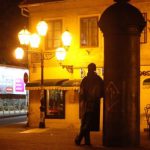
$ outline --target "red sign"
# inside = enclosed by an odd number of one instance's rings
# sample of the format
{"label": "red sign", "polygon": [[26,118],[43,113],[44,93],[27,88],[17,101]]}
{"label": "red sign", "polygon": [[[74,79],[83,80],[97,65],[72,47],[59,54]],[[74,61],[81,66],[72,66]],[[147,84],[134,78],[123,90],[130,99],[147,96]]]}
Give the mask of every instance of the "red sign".
{"label": "red sign", "polygon": [[24,76],[24,83],[27,84],[28,80],[28,75],[25,71]]}
{"label": "red sign", "polygon": [[6,87],[6,93],[13,93],[13,88],[11,87]]}

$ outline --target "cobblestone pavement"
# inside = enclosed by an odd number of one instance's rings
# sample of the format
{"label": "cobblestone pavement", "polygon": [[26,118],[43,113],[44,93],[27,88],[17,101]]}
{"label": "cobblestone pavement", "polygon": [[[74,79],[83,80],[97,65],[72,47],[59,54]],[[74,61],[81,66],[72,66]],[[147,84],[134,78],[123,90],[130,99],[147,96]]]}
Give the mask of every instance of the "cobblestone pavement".
{"label": "cobblestone pavement", "polygon": [[35,128],[26,128],[25,126],[26,122],[22,122],[20,123],[7,125],[2,125],[0,128],[0,150],[150,150],[150,139],[148,139],[147,133],[142,133],[141,136],[141,146],[137,148],[121,148],[113,147],[115,148],[109,147],[103,147],[102,144],[102,136],[101,132],[92,132],[91,136],[91,140],[92,146],[86,146],[82,144],[81,146],[76,146],[74,143],[74,138],[77,133],[77,129],[73,127],[69,127],[64,129],[55,129],[47,128],[43,129]]}

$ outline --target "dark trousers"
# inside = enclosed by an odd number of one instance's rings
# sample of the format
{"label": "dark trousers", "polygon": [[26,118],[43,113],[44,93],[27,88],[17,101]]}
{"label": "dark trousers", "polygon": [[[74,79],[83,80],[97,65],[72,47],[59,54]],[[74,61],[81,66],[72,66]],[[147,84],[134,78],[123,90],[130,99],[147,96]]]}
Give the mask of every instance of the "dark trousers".
{"label": "dark trousers", "polygon": [[92,112],[86,112],[82,118],[81,120],[81,124],[80,131],[78,137],[79,142],[81,142],[81,141],[84,137],[85,141],[85,144],[90,144],[90,130],[92,118]]}

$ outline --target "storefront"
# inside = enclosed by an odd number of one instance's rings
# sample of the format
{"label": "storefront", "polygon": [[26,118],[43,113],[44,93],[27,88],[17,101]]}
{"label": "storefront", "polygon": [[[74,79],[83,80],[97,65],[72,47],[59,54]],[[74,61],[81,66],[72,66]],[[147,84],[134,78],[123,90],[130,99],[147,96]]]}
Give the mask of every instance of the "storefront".
{"label": "storefront", "polygon": [[[78,93],[79,85],[81,80],[71,80],[71,81],[67,79],[51,79],[49,80],[45,80],[44,85],[46,103],[45,107],[46,106],[45,112],[46,120],[48,122],[53,120],[53,124],[56,120],[56,123],[59,119],[61,122],[64,121],[70,122],[71,120],[74,121],[74,116],[77,116],[73,113],[77,113],[78,110],[77,105],[78,101],[77,96],[78,98]],[[31,101],[30,100],[29,111],[29,126],[38,127],[40,118],[40,88],[41,88],[39,83],[37,80],[36,82],[27,84],[26,89],[29,90],[29,94]],[[49,125],[49,123],[46,123],[46,127],[50,126]],[[79,121],[79,119],[75,119],[78,121]],[[70,109],[71,107],[71,111]]]}
{"label": "storefront", "polygon": [[22,115],[27,114],[28,98],[28,94],[25,89],[24,76],[24,72],[28,73],[28,70],[24,68],[13,67],[9,66],[2,66],[1,64],[0,69],[0,118],[14,116],[18,115]]}
{"label": "storefront", "polygon": [[[52,79],[48,80],[45,80],[44,88],[45,92],[45,107],[46,105],[45,113],[45,117],[46,127],[57,128],[64,128],[74,126],[72,127],[79,128],[80,124],[80,118],[79,99],[78,100],[79,88],[81,80],[82,79],[76,79],[72,80],[66,79]],[[29,114],[28,123],[30,127],[37,127],[39,126],[40,118],[40,86],[40,82],[36,81],[37,82],[29,83],[27,84],[26,89],[29,90],[30,103],[29,108]],[[103,100],[101,100],[100,103],[100,131],[102,128],[102,111]]]}
{"label": "storefront", "polygon": [[[78,100],[79,86],[82,79],[76,79],[72,80],[66,79],[53,79],[45,80],[44,88],[45,92],[46,102],[46,107],[45,112],[46,120],[45,118],[46,123],[46,127],[59,127],[74,126],[79,127],[80,123],[80,119],[79,98]],[[41,90],[40,84],[40,80],[39,82],[35,81],[36,82],[28,83],[25,89],[29,90],[30,103],[29,108],[29,126],[32,127],[37,127],[39,126],[40,118],[40,88]],[[148,103],[149,105],[150,85],[150,66],[141,66],[140,79],[140,111],[141,129],[143,132],[143,129],[147,128],[146,120],[145,115],[144,108]],[[101,99],[100,102],[100,130],[102,130],[103,120],[103,99]],[[99,74],[102,76],[103,74],[102,70]]]}

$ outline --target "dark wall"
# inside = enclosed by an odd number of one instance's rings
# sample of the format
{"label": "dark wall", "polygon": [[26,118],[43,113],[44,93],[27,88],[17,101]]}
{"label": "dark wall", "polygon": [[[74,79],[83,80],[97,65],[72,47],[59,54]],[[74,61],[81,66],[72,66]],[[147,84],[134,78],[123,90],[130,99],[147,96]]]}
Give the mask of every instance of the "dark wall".
{"label": "dark wall", "polygon": [[3,64],[8,64],[12,65],[16,63],[16,61],[14,58],[13,53],[14,49],[18,46],[19,43],[17,35],[20,30],[28,23],[26,18],[21,15],[21,10],[18,6],[21,1],[22,0],[0,0],[0,63]]}

